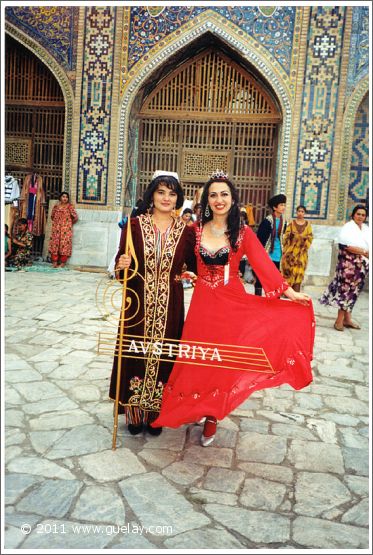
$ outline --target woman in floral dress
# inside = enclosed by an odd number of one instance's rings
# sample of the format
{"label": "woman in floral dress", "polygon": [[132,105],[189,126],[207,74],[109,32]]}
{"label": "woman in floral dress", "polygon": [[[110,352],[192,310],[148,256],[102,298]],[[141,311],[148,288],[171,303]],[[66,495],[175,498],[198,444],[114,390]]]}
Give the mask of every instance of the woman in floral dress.
{"label": "woman in floral dress", "polygon": [[367,208],[363,205],[357,205],[353,210],[351,216],[351,220],[342,227],[339,234],[339,248],[338,259],[334,278],[324,293],[319,300],[321,304],[332,306],[338,308],[337,318],[334,324],[334,328],[338,331],[344,331],[344,328],[360,329],[360,325],[352,320],[352,311],[359,294],[363,288],[369,265],[369,254],[371,238],[369,227],[364,223],[367,217]]}
{"label": "woman in floral dress", "polygon": [[308,251],[311,245],[313,238],[312,225],[305,219],[306,209],[303,205],[297,206],[297,217],[288,225],[283,238],[283,253],[281,261],[281,271],[288,284],[296,291],[300,291],[308,261]]}
{"label": "woman in floral dress", "polygon": [[51,216],[52,222],[52,229],[49,247],[49,251],[51,256],[53,267],[64,267],[68,259],[72,253],[72,229],[73,225],[79,219],[73,206],[70,202],[69,195],[67,192],[62,192],[59,197],[59,203],[53,208]]}
{"label": "woman in floral dress", "polygon": [[22,269],[31,263],[31,255],[32,251],[33,235],[28,229],[28,223],[26,218],[20,218],[18,221],[17,231],[12,238],[12,243],[14,247],[14,253],[11,258],[11,264],[15,265],[18,270]]}

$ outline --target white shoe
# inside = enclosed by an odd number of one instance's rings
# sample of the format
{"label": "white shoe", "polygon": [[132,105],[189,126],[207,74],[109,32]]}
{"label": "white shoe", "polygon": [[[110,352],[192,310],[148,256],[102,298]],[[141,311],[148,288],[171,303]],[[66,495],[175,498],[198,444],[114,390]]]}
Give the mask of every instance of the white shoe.
{"label": "white shoe", "polygon": [[[200,441],[202,446],[206,447],[213,443],[213,442],[215,438],[217,425],[217,421],[215,417],[206,417],[203,431],[201,437]],[[204,435],[205,433],[206,431],[206,436]]]}
{"label": "white shoe", "polygon": [[214,442],[215,438],[215,434],[209,437],[205,437],[203,434],[201,437],[200,442],[203,447],[206,447],[210,445]]}
{"label": "white shoe", "polygon": [[206,418],[207,417],[202,417],[199,421],[195,422],[195,425],[200,426],[204,425]]}

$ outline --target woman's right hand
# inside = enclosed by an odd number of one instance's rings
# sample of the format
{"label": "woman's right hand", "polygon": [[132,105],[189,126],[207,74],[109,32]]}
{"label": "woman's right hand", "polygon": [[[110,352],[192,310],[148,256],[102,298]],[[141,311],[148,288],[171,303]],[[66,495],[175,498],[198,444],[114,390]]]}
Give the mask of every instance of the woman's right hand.
{"label": "woman's right hand", "polygon": [[130,267],[131,261],[131,257],[132,256],[123,254],[124,255],[121,255],[117,262],[116,266],[116,270],[123,270]]}

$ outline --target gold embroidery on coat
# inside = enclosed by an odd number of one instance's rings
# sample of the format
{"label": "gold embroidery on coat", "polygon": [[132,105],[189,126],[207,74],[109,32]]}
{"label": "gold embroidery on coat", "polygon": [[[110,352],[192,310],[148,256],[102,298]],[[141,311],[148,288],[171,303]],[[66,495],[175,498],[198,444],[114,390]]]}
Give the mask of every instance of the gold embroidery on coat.
{"label": "gold embroidery on coat", "polygon": [[[155,249],[155,233],[151,216],[145,215],[139,218],[142,233],[144,248],[145,273],[144,294],[144,311],[145,315],[144,334],[152,342],[162,339],[165,335],[170,293],[170,282],[169,278],[177,246],[186,225],[180,220],[176,220],[164,244],[158,266],[157,265]],[[160,356],[151,351],[145,362],[145,375],[140,400],[138,400],[139,395],[135,395],[129,399],[128,403],[132,404],[135,399],[142,410],[160,411],[163,386],[161,382],[157,382],[160,360]]]}

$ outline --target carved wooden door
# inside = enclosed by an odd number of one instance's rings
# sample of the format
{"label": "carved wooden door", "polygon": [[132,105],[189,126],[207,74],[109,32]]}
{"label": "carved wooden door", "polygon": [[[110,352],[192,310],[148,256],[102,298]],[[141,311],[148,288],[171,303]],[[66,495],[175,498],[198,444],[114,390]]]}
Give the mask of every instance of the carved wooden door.
{"label": "carved wooden door", "polygon": [[5,129],[6,143],[5,166],[6,172],[16,177],[21,187],[25,176],[30,173],[35,172],[42,176],[47,201],[57,198],[62,189],[63,151],[64,138],[65,108],[63,95],[57,80],[45,65],[30,51],[10,37],[6,37],[5,73]]}
{"label": "carved wooden door", "polygon": [[239,190],[241,202],[253,204],[257,224],[266,215],[267,202],[273,191],[275,177],[278,128],[282,120],[280,112],[270,93],[253,75],[222,53],[209,49],[180,66],[157,86],[145,101],[139,114],[141,119],[139,142],[139,194],[147,186],[155,169],[162,169],[178,172],[187,198],[192,198],[199,186],[207,181],[209,175],[217,169],[227,172]]}

